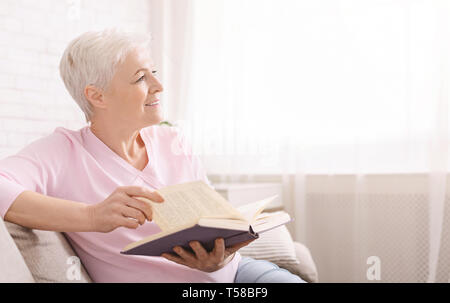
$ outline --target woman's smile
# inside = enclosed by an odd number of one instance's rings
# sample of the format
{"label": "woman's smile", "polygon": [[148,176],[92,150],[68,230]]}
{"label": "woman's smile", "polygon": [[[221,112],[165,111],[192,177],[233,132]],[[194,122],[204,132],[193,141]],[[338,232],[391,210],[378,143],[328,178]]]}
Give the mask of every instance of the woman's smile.
{"label": "woman's smile", "polygon": [[145,106],[158,107],[159,105],[159,99],[156,100],[151,103],[145,104]]}

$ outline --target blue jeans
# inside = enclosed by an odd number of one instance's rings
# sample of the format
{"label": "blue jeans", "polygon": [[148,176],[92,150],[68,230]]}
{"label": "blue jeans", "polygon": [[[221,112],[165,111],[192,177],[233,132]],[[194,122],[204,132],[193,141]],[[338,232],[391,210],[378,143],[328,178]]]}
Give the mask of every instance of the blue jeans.
{"label": "blue jeans", "polygon": [[275,264],[264,260],[256,260],[252,258],[248,257],[243,257],[239,263],[237,271],[235,278],[235,283],[307,283],[296,275],[292,274],[287,270],[281,268]]}

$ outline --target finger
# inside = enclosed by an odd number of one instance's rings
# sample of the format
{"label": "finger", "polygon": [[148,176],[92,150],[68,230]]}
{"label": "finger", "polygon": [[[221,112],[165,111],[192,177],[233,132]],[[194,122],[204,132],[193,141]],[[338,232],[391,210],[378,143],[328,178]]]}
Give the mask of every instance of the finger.
{"label": "finger", "polygon": [[149,188],[138,186],[122,186],[124,187],[119,187],[119,190],[125,193],[131,197],[139,197],[150,200],[152,202],[157,202],[159,203],[164,201],[164,198],[159,193],[155,191],[151,191]]}
{"label": "finger", "polygon": [[139,227],[139,223],[136,220],[123,217],[122,218],[120,222],[120,226],[121,226],[132,229],[137,229],[135,228]]}
{"label": "finger", "polygon": [[185,250],[181,247],[180,246],[176,246],[173,250],[186,262],[192,264],[196,263],[196,257],[191,253]]}
{"label": "finger", "polygon": [[172,254],[167,253],[163,253],[161,256],[169,260],[179,264],[187,266],[186,262],[181,258]]}
{"label": "finger", "polygon": [[215,245],[213,250],[211,253],[214,258],[219,261],[224,259],[225,248],[224,239],[222,238],[217,238],[215,241]]}
{"label": "finger", "polygon": [[190,246],[193,250],[198,260],[206,260],[208,257],[208,253],[201,244],[200,242],[196,241],[191,241],[189,244]]}
{"label": "finger", "polygon": [[231,254],[235,252],[241,248],[248,245],[249,244],[255,240],[256,239],[252,239],[234,245],[226,248],[226,252],[229,254]]}
{"label": "finger", "polygon": [[151,221],[152,219],[152,214],[153,214],[151,205],[150,204],[134,198],[128,197],[126,197],[124,201],[127,206],[134,208],[140,211],[144,214],[148,221]]}
{"label": "finger", "polygon": [[136,219],[141,225],[145,223],[145,216],[143,212],[132,207],[127,206],[123,206],[121,209],[121,214],[126,217]]}

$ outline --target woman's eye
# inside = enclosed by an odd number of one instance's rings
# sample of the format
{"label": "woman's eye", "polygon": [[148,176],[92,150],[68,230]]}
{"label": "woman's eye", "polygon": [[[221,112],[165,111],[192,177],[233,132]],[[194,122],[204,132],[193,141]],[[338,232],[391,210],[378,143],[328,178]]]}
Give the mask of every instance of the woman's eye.
{"label": "woman's eye", "polygon": [[[145,79],[146,75],[145,74],[139,78],[136,82],[137,83],[143,81]],[[156,74],[157,72],[157,70],[154,70],[153,69],[152,74]]]}

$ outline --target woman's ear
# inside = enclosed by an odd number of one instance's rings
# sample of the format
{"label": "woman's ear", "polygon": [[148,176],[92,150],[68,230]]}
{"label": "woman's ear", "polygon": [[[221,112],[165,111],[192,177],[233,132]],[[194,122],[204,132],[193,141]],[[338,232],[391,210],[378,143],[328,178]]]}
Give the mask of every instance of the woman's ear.
{"label": "woman's ear", "polygon": [[106,103],[104,97],[103,90],[93,85],[87,85],[84,90],[84,93],[87,100],[91,103],[93,107],[102,108],[106,108]]}

